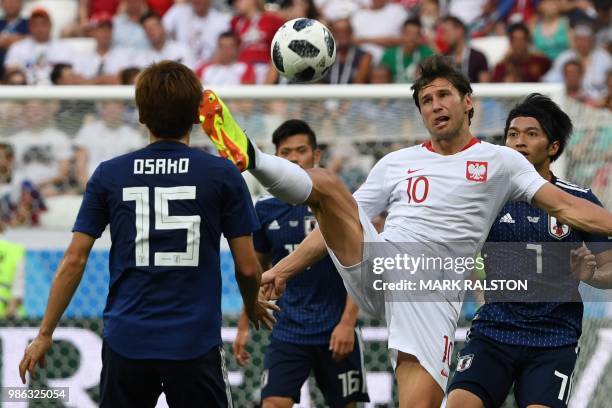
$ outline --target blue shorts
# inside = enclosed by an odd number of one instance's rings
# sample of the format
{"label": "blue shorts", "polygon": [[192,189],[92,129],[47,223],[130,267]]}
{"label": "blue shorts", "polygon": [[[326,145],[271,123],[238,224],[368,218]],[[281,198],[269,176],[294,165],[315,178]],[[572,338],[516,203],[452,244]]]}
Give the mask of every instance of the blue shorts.
{"label": "blue shorts", "polygon": [[521,408],[535,403],[553,408],[566,408],[571,388],[571,380],[578,353],[578,347],[573,345],[553,348],[530,347],[504,344],[477,333],[471,333],[468,341],[458,356],[457,368],[448,389],[449,394],[454,388],[466,390],[478,396],[483,402],[485,408],[500,407],[504,402],[512,386],[514,385],[514,397]]}
{"label": "blue shorts", "polygon": [[215,347],[201,357],[188,360],[139,360],[127,358],[115,352],[104,341],[102,351],[102,368],[100,386],[100,408],[120,408],[147,407],[154,408],[161,393],[165,394],[166,401],[170,407],[197,408],[205,407],[218,408],[232,408],[232,400],[224,362],[224,355],[222,347]]}
{"label": "blue shorts", "polygon": [[317,384],[325,398],[327,406],[334,407],[343,407],[351,402],[369,402],[366,386],[362,352],[359,338],[356,332],[353,351],[345,358],[339,362],[334,361],[328,345],[304,345],[289,343],[272,338],[266,351],[264,361],[264,371],[262,375],[262,400],[268,397],[282,397],[291,398],[295,403],[299,403],[301,387],[308,378],[312,369]]}

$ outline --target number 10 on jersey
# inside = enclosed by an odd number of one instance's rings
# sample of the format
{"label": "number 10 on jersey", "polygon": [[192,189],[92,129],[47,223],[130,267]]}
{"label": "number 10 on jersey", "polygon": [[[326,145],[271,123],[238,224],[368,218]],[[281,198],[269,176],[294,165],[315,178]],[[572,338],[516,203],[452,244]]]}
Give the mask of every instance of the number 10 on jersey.
{"label": "number 10 on jersey", "polygon": [[427,177],[423,176],[416,177],[409,177],[407,187],[408,203],[414,203],[419,204],[425,201],[428,195],[429,191],[429,182]]}
{"label": "number 10 on jersey", "polygon": [[187,243],[185,252],[154,252],[154,266],[198,266],[199,259],[200,229],[201,216],[197,215],[189,215],[173,216],[169,215],[169,200],[194,200],[196,196],[196,186],[180,186],[178,187],[154,187],[154,207],[150,209],[149,187],[135,187],[123,188],[123,201],[135,201],[135,225],[136,229],[135,248],[135,266],[150,266],[149,240],[150,228],[149,222],[150,210],[155,213],[155,230],[187,230]]}

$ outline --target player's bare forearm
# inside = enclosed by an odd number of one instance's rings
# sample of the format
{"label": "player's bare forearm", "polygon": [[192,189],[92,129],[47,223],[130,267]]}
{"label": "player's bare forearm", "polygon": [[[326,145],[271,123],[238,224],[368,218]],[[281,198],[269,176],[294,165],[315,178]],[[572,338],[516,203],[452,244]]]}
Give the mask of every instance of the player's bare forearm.
{"label": "player's bare forearm", "polygon": [[358,312],[359,310],[357,305],[347,293],[347,295],[345,306],[343,313],[341,317],[341,321],[342,323],[350,325],[354,327],[356,324],[358,316]]}
{"label": "player's bare forearm", "polygon": [[591,286],[601,289],[612,289],[612,263],[608,263],[602,266],[598,266],[593,276],[589,281],[585,282]]}
{"label": "player's bare forearm", "polygon": [[236,265],[236,273],[235,275],[246,310],[250,311],[254,310],[257,301],[260,285],[261,273],[261,269],[257,263],[259,273],[249,274],[244,274]]}
{"label": "player's bare forearm", "polygon": [[279,271],[284,277],[289,278],[297,274],[325,257],[327,253],[324,239],[319,229],[317,228],[310,233],[300,244],[296,249],[287,256],[280,260],[273,268]]}
{"label": "player's bare forearm", "polygon": [[532,201],[535,206],[545,211],[549,214],[555,217],[562,223],[581,231],[588,232],[592,234],[610,236],[612,235],[612,214],[603,208],[596,205],[585,199],[579,198],[565,192],[551,184],[547,183],[535,194]]}
{"label": "player's bare forearm", "polygon": [[62,315],[73,296],[76,289],[80,283],[91,248],[96,239],[80,233],[74,233],[73,239],[62,260],[56,272],[51,288],[48,302],[44,317],[41,323],[39,332],[41,336],[51,337]]}
{"label": "player's bare forearm", "polygon": [[242,309],[238,322],[238,330],[241,331],[249,331],[249,320],[247,315],[244,310],[245,309]]}

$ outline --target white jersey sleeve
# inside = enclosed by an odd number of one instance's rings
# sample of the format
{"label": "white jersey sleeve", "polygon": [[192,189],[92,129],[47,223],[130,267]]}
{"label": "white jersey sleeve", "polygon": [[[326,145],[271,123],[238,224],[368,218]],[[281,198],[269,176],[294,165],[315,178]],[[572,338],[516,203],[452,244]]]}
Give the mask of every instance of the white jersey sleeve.
{"label": "white jersey sleeve", "polygon": [[365,182],[353,195],[359,205],[371,219],[387,209],[389,205],[390,189],[386,181],[388,155],[379,160],[375,165],[370,172]]}
{"label": "white jersey sleeve", "polygon": [[521,153],[509,148],[503,147],[501,155],[506,172],[508,176],[509,188],[510,192],[509,201],[524,201],[530,203],[535,194],[547,181],[540,175],[529,161]]}

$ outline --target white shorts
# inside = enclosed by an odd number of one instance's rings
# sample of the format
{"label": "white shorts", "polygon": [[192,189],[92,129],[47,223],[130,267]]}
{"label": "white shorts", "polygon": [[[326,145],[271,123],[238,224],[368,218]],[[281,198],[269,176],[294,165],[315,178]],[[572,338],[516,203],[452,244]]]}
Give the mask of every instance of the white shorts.
{"label": "white shorts", "polygon": [[[395,302],[385,301],[384,293],[373,289],[371,276],[363,273],[361,263],[347,267],[341,264],[329,247],[328,252],[340,275],[349,294],[362,311],[378,318],[385,318],[388,330],[388,346],[391,363],[395,370],[398,351],[413,355],[441,387],[445,391],[450,369],[455,332],[461,304],[457,302],[450,302],[441,295],[439,301],[407,301]],[[381,238],[365,212],[358,206],[360,221],[362,226],[364,243],[386,242]],[[377,246],[372,246],[369,251],[364,250],[364,257],[374,257]]]}

